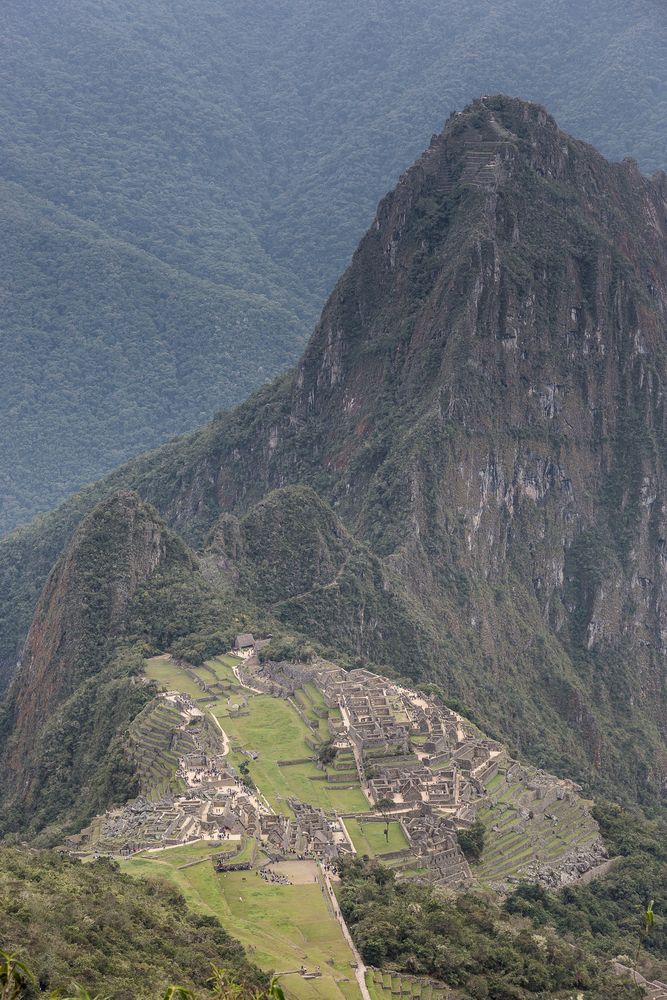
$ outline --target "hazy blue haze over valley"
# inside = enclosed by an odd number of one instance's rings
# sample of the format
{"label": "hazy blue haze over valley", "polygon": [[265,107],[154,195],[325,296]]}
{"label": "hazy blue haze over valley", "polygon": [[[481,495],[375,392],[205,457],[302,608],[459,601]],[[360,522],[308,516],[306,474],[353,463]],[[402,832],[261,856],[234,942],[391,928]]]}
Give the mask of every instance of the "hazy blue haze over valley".
{"label": "hazy blue haze over valley", "polygon": [[0,388],[0,530],[7,530],[128,457],[204,421],[295,360],[334,281],[374,212],[375,204],[453,110],[478,93],[502,91],[545,103],[568,129],[615,159],[631,153],[649,171],[667,163],[667,45],[662,5],[649,0],[554,4],[545,0],[354,2],[275,1],[264,3],[66,0],[6,0],[3,11],[0,117],[0,234],[3,360]]}

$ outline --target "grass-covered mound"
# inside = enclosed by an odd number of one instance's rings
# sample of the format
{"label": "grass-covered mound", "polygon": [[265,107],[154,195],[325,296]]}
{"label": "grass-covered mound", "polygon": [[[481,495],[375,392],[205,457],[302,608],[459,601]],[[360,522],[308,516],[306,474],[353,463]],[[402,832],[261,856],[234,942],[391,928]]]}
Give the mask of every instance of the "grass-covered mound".
{"label": "grass-covered mound", "polygon": [[226,968],[238,983],[251,989],[266,987],[268,977],[248,962],[240,944],[230,937],[214,917],[191,913],[179,892],[166,881],[135,879],[121,873],[116,863],[105,861],[83,864],[53,852],[21,851],[0,847],[0,947],[11,952],[19,950],[36,976],[39,990],[67,989],[74,980],[83,984],[92,992],[118,1000],[156,1000],[172,982],[205,991],[213,965]]}

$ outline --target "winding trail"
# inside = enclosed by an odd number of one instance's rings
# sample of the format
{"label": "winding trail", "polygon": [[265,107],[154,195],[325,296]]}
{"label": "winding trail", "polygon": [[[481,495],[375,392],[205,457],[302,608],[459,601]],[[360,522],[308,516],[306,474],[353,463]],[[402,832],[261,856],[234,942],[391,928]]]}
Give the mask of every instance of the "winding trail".
{"label": "winding trail", "polygon": [[244,682],[240,676],[239,671],[239,667],[233,664],[232,669],[233,673],[240,686],[256,694],[264,694],[265,692],[250,686]]}
{"label": "winding trail", "polygon": [[322,592],[331,589],[337,585],[344,571],[347,569],[352,553],[349,552],[331,580],[325,584],[317,584],[313,587],[303,592],[276,602],[269,607],[274,610],[282,605],[303,599],[313,594]]}

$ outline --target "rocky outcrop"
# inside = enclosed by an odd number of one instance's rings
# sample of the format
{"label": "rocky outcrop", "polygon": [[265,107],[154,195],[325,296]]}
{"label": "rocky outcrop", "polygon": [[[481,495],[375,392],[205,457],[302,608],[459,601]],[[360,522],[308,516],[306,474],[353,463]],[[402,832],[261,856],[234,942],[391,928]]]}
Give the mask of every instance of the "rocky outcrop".
{"label": "rocky outcrop", "polygon": [[[9,690],[0,720],[0,783],[9,798],[29,794],[39,770],[49,767],[41,757],[64,705],[73,709],[67,725],[79,728],[81,734],[96,729],[107,740],[111,737],[103,720],[97,719],[108,693],[122,722],[122,700],[141,708],[141,698],[122,691],[123,682],[119,680],[119,690],[112,696],[110,691],[95,699],[96,677],[100,690],[109,679],[105,675],[117,641],[125,633],[127,609],[136,592],[158,571],[175,563],[194,568],[194,560],[184,545],[166,527],[158,513],[133,492],[121,490],[102,502],[85,518],[45,583],[12,685]],[[95,746],[77,748],[82,757],[87,752],[95,767]],[[71,729],[66,739],[72,741]]]}

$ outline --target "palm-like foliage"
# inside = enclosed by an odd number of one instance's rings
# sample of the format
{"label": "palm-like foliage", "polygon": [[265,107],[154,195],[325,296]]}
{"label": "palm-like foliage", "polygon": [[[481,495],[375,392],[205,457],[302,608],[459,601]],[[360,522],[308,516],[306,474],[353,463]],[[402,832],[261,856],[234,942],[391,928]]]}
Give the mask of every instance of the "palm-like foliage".
{"label": "palm-like foliage", "polygon": [[35,977],[25,964],[15,955],[7,953],[0,949],[0,1000],[18,1000],[26,987],[35,983]]}

